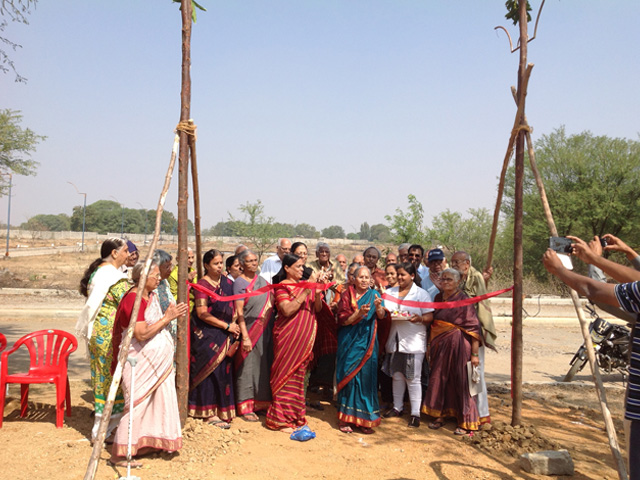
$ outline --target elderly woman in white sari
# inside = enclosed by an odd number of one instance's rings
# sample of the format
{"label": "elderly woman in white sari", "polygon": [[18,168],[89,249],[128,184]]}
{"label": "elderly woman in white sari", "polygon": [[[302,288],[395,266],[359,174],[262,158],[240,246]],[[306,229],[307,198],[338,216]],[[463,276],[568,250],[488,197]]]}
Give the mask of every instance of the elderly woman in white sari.
{"label": "elderly woman in white sari", "polygon": [[[134,389],[131,389],[132,368],[129,362],[124,364],[122,387],[125,399],[125,411],[116,434],[113,446],[111,462],[117,465],[123,464],[127,452],[129,429],[129,416],[133,415],[131,456],[140,455],[152,450],[178,451],[182,445],[181,429],[175,385],[175,372],[173,366],[174,342],[167,327],[172,320],[187,313],[188,305],[184,303],[170,305],[163,314],[155,291],[161,278],[159,267],[152,263],[144,288],[140,293],[142,299],[127,357],[136,359]],[[116,316],[113,339],[115,352],[120,351],[120,342],[129,325],[138,288],[134,287],[122,299]],[[137,285],[145,263],[139,263],[133,269],[132,278]],[[115,370],[117,356],[112,364],[112,371]],[[138,462],[131,466],[141,466]]]}

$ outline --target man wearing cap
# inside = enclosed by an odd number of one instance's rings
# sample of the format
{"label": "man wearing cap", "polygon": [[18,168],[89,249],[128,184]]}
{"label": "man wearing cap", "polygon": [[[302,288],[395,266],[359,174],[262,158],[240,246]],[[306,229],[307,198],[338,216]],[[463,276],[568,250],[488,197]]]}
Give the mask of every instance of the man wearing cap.
{"label": "man wearing cap", "polygon": [[121,272],[126,273],[131,279],[131,274],[133,266],[138,262],[139,256],[139,252],[137,248],[133,242],[127,239],[126,244],[127,244],[129,253],[126,261],[120,268]]}
{"label": "man wearing cap", "polygon": [[422,288],[428,291],[433,299],[440,291],[440,273],[444,270],[445,264],[445,256],[443,251],[437,247],[429,251],[426,257],[428,269],[428,273],[422,280]]}
{"label": "man wearing cap", "polygon": [[286,238],[280,238],[277,245],[276,255],[271,256],[264,261],[261,268],[260,275],[262,277],[270,283],[272,283],[272,278],[282,269],[282,260],[286,254],[290,253],[291,247],[291,241]]}

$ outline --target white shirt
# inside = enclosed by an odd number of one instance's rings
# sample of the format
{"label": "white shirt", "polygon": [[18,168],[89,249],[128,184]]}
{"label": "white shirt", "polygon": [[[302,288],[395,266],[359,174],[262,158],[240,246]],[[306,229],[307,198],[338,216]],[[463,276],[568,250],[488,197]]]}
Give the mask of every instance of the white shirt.
{"label": "white shirt", "polygon": [[[387,353],[400,352],[414,354],[426,352],[427,340],[427,327],[422,323],[413,323],[408,320],[392,320],[389,336],[385,348]],[[433,311],[433,309],[425,308],[412,307],[405,305],[400,305],[390,300],[385,299],[384,304],[385,308],[390,311],[396,310],[413,314],[422,315]],[[419,287],[414,282],[409,292],[402,300],[408,300],[422,302],[431,302],[432,299],[428,292]],[[396,286],[386,290],[385,293],[397,298],[399,297],[399,287]]]}
{"label": "white shirt", "polygon": [[429,276],[429,268],[422,264],[417,268],[417,272],[421,279],[423,280]]}
{"label": "white shirt", "polygon": [[262,277],[270,283],[272,283],[272,277],[276,274],[281,270],[282,266],[282,262],[278,255],[273,255],[265,260],[261,268],[260,276]]}

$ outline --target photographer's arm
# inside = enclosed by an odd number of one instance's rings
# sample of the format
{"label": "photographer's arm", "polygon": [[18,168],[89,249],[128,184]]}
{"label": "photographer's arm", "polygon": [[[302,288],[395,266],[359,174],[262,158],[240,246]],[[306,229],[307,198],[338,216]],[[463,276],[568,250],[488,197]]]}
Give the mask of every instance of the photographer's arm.
{"label": "photographer's arm", "polygon": [[[578,237],[566,236],[574,242],[572,245],[574,255],[586,263],[597,267],[620,283],[628,283],[640,280],[640,271],[634,269],[617,263],[607,259],[597,254],[592,247]],[[599,239],[596,236],[591,243],[599,243]]]}
{"label": "photographer's arm", "polygon": [[562,264],[556,253],[552,250],[548,249],[543,256],[543,263],[548,272],[555,276],[567,285],[576,291],[579,295],[587,297],[591,300],[618,307],[620,306],[615,294],[614,285],[600,282],[575,273],[565,268]]}

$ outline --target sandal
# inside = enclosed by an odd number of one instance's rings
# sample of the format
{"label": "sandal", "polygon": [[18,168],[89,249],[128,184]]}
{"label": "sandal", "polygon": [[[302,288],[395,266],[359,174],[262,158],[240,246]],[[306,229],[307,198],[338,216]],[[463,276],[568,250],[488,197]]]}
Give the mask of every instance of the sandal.
{"label": "sandal", "polygon": [[245,414],[242,416],[243,420],[247,421],[248,422],[258,422],[260,421],[258,417],[255,412],[252,412]]}
{"label": "sandal", "polygon": [[313,401],[315,402],[306,402],[306,406],[307,406],[314,409],[319,411],[323,411],[324,410],[324,406],[318,401]]}
{"label": "sandal", "polygon": [[212,425],[224,430],[231,428],[228,422],[218,419],[213,420],[206,422],[210,425]]}
{"label": "sandal", "polygon": [[342,424],[339,426],[339,430],[343,433],[348,434],[353,433],[353,430],[349,424]]}
{"label": "sandal", "polygon": [[445,422],[441,421],[435,421],[428,424],[428,428],[435,430],[442,428],[445,424]]}
{"label": "sandal", "polygon": [[465,435],[469,435],[471,432],[463,428],[459,427],[458,427],[453,431],[454,435],[464,436]]}
{"label": "sandal", "polygon": [[369,427],[360,426],[359,428],[361,432],[362,433],[367,435],[375,433],[374,429]]}

